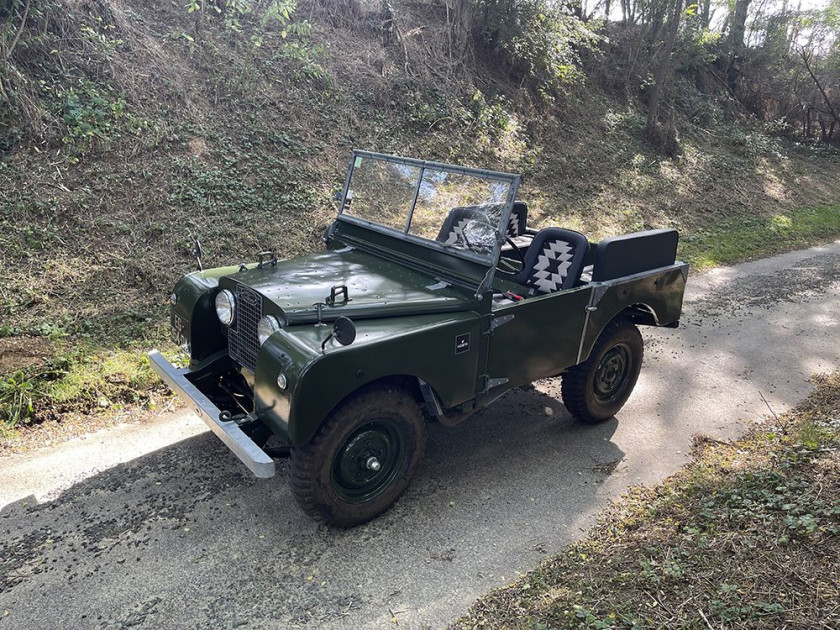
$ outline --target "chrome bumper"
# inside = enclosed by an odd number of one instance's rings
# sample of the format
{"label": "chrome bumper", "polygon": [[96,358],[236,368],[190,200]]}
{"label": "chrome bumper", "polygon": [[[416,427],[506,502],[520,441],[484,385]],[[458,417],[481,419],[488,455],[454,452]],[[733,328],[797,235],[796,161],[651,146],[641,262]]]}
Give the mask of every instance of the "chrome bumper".
{"label": "chrome bumper", "polygon": [[195,414],[199,416],[226,446],[259,478],[269,478],[275,476],[275,462],[242,431],[234,421],[223,421],[219,419],[220,411],[185,375],[189,370],[175,368],[158,351],[154,350],[148,353],[152,368],[160,377],[187,405]]}

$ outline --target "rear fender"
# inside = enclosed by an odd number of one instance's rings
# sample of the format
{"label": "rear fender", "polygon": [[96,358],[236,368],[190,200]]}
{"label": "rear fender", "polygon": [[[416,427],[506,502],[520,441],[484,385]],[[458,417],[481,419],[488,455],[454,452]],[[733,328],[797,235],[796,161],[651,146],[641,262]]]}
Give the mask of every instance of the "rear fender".
{"label": "rear fender", "polygon": [[674,327],[680,318],[688,266],[682,262],[662,270],[601,283],[593,283],[593,291],[583,332],[577,362],[581,363],[587,359],[597,339],[609,323],[618,317],[626,317],[639,325]]}

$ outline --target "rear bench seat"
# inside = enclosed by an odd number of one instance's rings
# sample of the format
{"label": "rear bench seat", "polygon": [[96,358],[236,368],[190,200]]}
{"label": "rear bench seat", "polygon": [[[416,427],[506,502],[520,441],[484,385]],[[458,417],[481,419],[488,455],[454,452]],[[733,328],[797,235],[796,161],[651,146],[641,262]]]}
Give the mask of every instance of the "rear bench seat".
{"label": "rear bench seat", "polygon": [[594,250],[593,264],[584,268],[580,281],[601,282],[673,265],[676,261],[676,253],[678,241],[678,232],[673,229],[655,229],[607,238],[592,246]]}

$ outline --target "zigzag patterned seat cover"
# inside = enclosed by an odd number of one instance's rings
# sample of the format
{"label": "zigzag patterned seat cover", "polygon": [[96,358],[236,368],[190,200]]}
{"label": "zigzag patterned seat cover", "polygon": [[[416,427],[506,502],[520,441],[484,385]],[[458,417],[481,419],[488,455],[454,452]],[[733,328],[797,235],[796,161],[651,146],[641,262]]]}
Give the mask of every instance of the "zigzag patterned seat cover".
{"label": "zigzag patterned seat cover", "polygon": [[547,228],[538,232],[527,252],[524,269],[516,276],[517,281],[530,287],[533,293],[547,294],[575,286],[580,276],[581,268],[589,245],[585,236],[577,232],[560,228]]}
{"label": "zigzag patterned seat cover", "polygon": [[448,245],[462,243],[466,242],[463,236],[463,230],[470,221],[478,221],[484,223],[491,224],[486,214],[475,207],[457,207],[450,210],[446,219],[436,240]]}
{"label": "zigzag patterned seat cover", "polygon": [[514,239],[524,234],[527,226],[527,204],[523,202],[514,202],[506,230],[506,236],[512,239]]}
{"label": "zigzag patterned seat cover", "polygon": [[574,247],[568,242],[561,240],[554,240],[545,242],[529,279],[529,284],[542,293],[549,293],[559,290],[563,285],[571,265],[574,254]]}
{"label": "zigzag patterned seat cover", "polygon": [[449,232],[445,240],[441,241],[445,244],[456,244],[460,242],[464,242],[463,231],[467,224],[474,219],[469,217],[464,217],[452,222]]}

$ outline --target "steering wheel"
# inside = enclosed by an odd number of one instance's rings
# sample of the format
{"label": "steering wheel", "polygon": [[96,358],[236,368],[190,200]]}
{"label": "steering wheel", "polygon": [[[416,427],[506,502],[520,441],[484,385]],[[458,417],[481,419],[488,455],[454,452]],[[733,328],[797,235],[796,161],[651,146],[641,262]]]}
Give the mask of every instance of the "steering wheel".
{"label": "steering wheel", "polygon": [[[508,259],[500,255],[498,266],[501,272],[514,274],[525,268],[525,261],[524,256],[520,250],[509,236],[505,235],[505,240],[513,249],[519,261],[520,265],[517,269]],[[504,264],[507,268],[501,268]]]}

